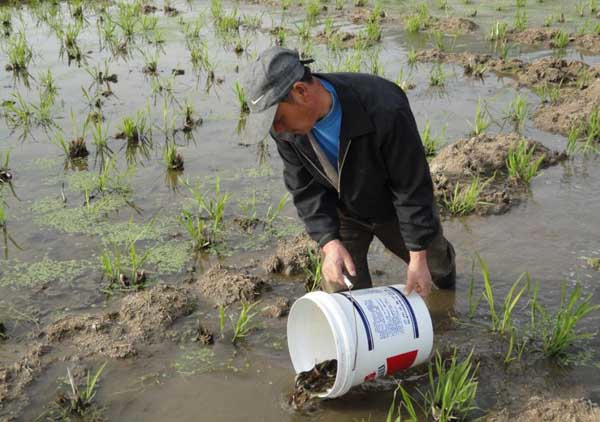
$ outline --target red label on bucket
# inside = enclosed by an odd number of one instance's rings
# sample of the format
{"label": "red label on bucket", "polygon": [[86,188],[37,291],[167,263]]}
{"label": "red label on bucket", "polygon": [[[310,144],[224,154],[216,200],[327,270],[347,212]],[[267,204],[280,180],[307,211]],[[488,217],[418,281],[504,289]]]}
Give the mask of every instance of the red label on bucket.
{"label": "red label on bucket", "polygon": [[416,358],[418,351],[414,350],[409,352],[393,356],[386,359],[387,373],[388,375],[396,372],[401,370],[409,368],[414,362]]}
{"label": "red label on bucket", "polygon": [[364,377],[364,382],[373,381],[376,377],[376,372],[373,372]]}

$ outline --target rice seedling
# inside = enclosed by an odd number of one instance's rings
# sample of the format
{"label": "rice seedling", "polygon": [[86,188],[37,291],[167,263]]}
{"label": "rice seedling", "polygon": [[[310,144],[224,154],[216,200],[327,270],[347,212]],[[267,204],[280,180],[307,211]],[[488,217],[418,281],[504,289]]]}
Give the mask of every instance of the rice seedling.
{"label": "rice seedling", "polygon": [[528,17],[527,19],[527,14],[526,10],[522,9],[517,9],[514,19],[513,26],[515,30],[520,32],[525,30],[527,27]]}
{"label": "rice seedling", "polygon": [[382,30],[380,25],[379,20],[370,20],[367,24],[365,29],[363,33],[366,41],[369,42],[377,42],[381,40]]}
{"label": "rice seedling", "polygon": [[443,206],[451,215],[462,216],[472,213],[479,204],[485,204],[479,198],[485,188],[493,178],[493,175],[491,178],[483,182],[477,177],[473,179],[469,185],[461,186],[460,182],[456,182],[450,198],[445,194],[441,201]]}
{"label": "rice seedling", "polygon": [[183,125],[182,132],[188,132],[192,130],[203,123],[203,119],[199,117],[196,117],[196,111],[192,102],[187,98],[184,103],[182,109],[183,121]]}
{"label": "rice seedling", "polygon": [[231,319],[233,331],[232,342],[234,345],[240,340],[248,336],[251,331],[257,328],[257,326],[253,321],[260,311],[254,311],[254,309],[260,302],[249,303],[245,301],[242,301],[242,307],[235,323]]}
{"label": "rice seedling", "polygon": [[211,13],[214,19],[217,20],[223,15],[223,8],[222,1],[220,0],[211,0]]}
{"label": "rice seedling", "polygon": [[445,38],[443,33],[440,29],[435,31],[430,32],[430,40],[431,38],[433,45],[434,43],[434,47],[440,51],[446,51],[447,47],[445,42]]}
{"label": "rice seedling", "polygon": [[124,139],[129,143],[136,144],[147,141],[151,138],[151,128],[148,123],[146,113],[141,110],[136,113],[135,119],[128,116],[124,117],[121,122],[120,131],[114,136],[118,139]]}
{"label": "rice seedling", "polygon": [[339,10],[338,11],[342,10],[345,4],[345,0],[335,0],[335,10]]}
{"label": "rice seedling", "polygon": [[163,156],[165,164],[169,170],[175,171],[179,171],[179,172],[184,170],[184,161],[182,156],[177,150],[175,145],[171,142],[167,142],[164,151]]}
{"label": "rice seedling", "polygon": [[[418,422],[419,420],[415,407],[413,403],[414,399],[410,395],[402,386],[400,383],[399,383],[394,393],[392,401],[386,418],[386,422],[401,422],[403,421],[402,417],[403,409],[408,413],[408,421],[413,422]],[[401,398],[400,404],[396,406],[397,395],[400,390]]]}
{"label": "rice seedling", "polygon": [[52,73],[49,68],[45,73],[41,73],[38,78],[39,84],[42,91],[42,95],[48,98],[53,104],[55,99],[58,94],[58,88],[55,81]]}
{"label": "rice seedling", "polygon": [[445,133],[447,125],[445,125],[442,129],[439,135],[435,137],[431,135],[430,126],[430,122],[431,121],[427,120],[423,131],[421,135],[422,142],[424,147],[426,156],[428,157],[432,157],[436,155],[438,150],[442,143]]}
{"label": "rice seedling", "polygon": [[488,34],[488,40],[493,41],[501,41],[506,39],[508,28],[508,24],[504,22],[496,21],[492,26]]}
{"label": "rice seedling", "polygon": [[0,27],[4,36],[7,37],[10,35],[12,28],[12,16],[9,8],[7,7],[4,7],[0,8]]}
{"label": "rice seedling", "polygon": [[448,8],[448,1],[446,0],[436,0],[436,4],[438,9],[443,10],[447,10]]}
{"label": "rice seedling", "polygon": [[193,247],[194,251],[200,251],[210,246],[213,241],[211,238],[211,234],[207,229],[203,220],[199,214],[194,214],[187,210],[182,210],[177,219],[179,223],[186,231],[192,240]]}
{"label": "rice seedling", "polygon": [[62,40],[62,43],[60,52],[61,58],[66,52],[69,65],[72,60],[74,60],[78,63],[80,63],[83,57],[77,40],[82,28],[81,22],[76,22],[74,23],[68,23],[63,29],[62,25],[58,30],[57,37]]}
{"label": "rice seedling", "polygon": [[554,35],[552,39],[551,45],[555,48],[559,49],[563,49],[569,44],[570,40],[570,35],[564,31],[560,30],[558,30]]}
{"label": "rice seedling", "polygon": [[580,150],[580,146],[577,142],[581,139],[580,134],[580,127],[574,124],[570,129],[568,134],[567,141],[567,145],[565,151],[567,155],[572,156],[576,154]]}
{"label": "rice seedling", "polygon": [[365,7],[368,3],[368,1],[366,0],[354,0],[354,6],[357,7]]}
{"label": "rice seedling", "polygon": [[587,121],[583,126],[583,134],[585,142],[581,148],[584,153],[590,153],[588,152],[599,153],[600,133],[600,107],[595,107],[589,115]]}
{"label": "rice seedling", "polygon": [[528,184],[533,177],[537,174],[540,166],[545,159],[545,155],[541,155],[535,160],[534,156],[536,148],[533,144],[530,147],[527,141],[521,140],[514,146],[509,149],[506,161],[507,170],[510,177],[524,184]]}
{"label": "rice seedling", "polygon": [[136,33],[138,32],[138,26],[141,22],[140,18],[141,12],[140,3],[135,2],[130,4],[125,2],[121,2],[117,4],[118,6],[118,10],[116,23],[123,33],[127,41],[133,41]]}
{"label": "rice seedling", "polygon": [[306,20],[312,24],[314,24],[316,21],[322,10],[322,6],[319,0],[307,0],[309,1],[305,4],[306,10]]}
{"label": "rice seedling", "polygon": [[259,29],[261,26],[262,18],[262,14],[260,15],[250,15],[244,14],[241,18],[241,25],[248,29]]}
{"label": "rice seedling", "polygon": [[9,71],[25,73],[33,57],[33,52],[28,43],[24,31],[20,31],[7,38],[5,45],[5,52],[7,56],[7,61],[6,70]]}
{"label": "rice seedling", "polygon": [[241,20],[238,14],[237,9],[233,9],[229,14],[225,13],[221,13],[220,17],[215,20],[215,23],[217,30],[223,33],[232,32],[237,32],[241,24]]}
{"label": "rice seedling", "polygon": [[554,20],[554,16],[553,15],[549,15],[544,18],[543,26],[545,27],[549,27],[553,24]]}
{"label": "rice seedling", "polygon": [[598,9],[598,5],[597,0],[589,0],[588,3],[590,14],[596,13]]}
{"label": "rice seedling", "polygon": [[519,132],[524,126],[525,122],[528,117],[529,111],[527,103],[525,99],[519,93],[511,102],[508,108],[505,112],[505,118],[513,123],[515,131]]}
{"label": "rice seedling", "polygon": [[4,153],[0,150],[0,187],[4,183],[10,182],[12,179],[12,175],[10,172],[9,161],[10,163],[10,149]]}
{"label": "rice seedling", "polygon": [[473,350],[461,363],[457,359],[457,350],[454,349],[451,359],[444,361],[438,351],[436,352],[434,364],[430,364],[428,372],[429,388],[425,393],[421,393],[425,403],[424,408],[429,411],[434,420],[445,422],[464,418],[472,411],[476,409],[475,400],[478,386],[477,373],[479,365],[474,365],[472,359]]}
{"label": "rice seedling", "polygon": [[282,195],[276,207],[271,204],[268,208],[265,217],[265,222],[267,226],[272,226],[274,222],[278,217],[285,206],[289,198],[289,194],[287,192]]}
{"label": "rice seedling", "polygon": [[100,377],[106,365],[106,362],[92,375],[88,369],[84,385],[78,385],[75,380],[69,368],[67,368],[67,380],[71,391],[68,393],[59,393],[58,397],[49,410],[40,416],[38,419],[47,418],[50,420],[69,420],[74,416],[88,420],[101,420],[100,410],[94,407],[94,399],[96,395],[97,385]]}
{"label": "rice seedling", "polygon": [[471,134],[477,136],[485,132],[485,130],[490,126],[490,120],[488,115],[486,111],[482,109],[481,104],[481,98],[479,98],[478,101],[475,114],[475,118],[472,123],[467,121],[472,128]]}
{"label": "rice seedling", "polygon": [[437,63],[433,65],[429,74],[429,85],[433,87],[441,87],[445,85],[446,77],[443,68],[442,64]]}
{"label": "rice seedling", "polygon": [[577,13],[580,17],[583,17],[585,14],[586,5],[584,1],[585,0],[578,0],[575,4],[575,9]]}
{"label": "rice seedling", "polygon": [[234,86],[234,91],[236,95],[240,109],[240,113],[244,114],[248,114],[250,111],[247,101],[246,96],[244,89],[240,84],[237,80]]}
{"label": "rice seedling", "polygon": [[221,193],[220,179],[218,176],[215,181],[214,190],[211,198],[207,192],[205,193],[201,192],[199,188],[191,185],[186,181],[184,183],[188,188],[195,202],[195,204],[199,214],[206,214],[211,223],[209,228],[213,237],[221,231],[225,208],[232,196],[228,193]]}
{"label": "rice seedling", "polygon": [[419,14],[411,14],[406,18],[405,23],[405,28],[407,32],[412,33],[416,33],[425,28],[427,21],[423,19],[423,16]]}
{"label": "rice seedling", "polygon": [[525,8],[526,6],[527,0],[516,0],[515,3],[517,4],[515,4],[517,8]]}
{"label": "rice seedling", "polygon": [[319,291],[323,277],[322,273],[323,259],[320,251],[310,248],[307,250],[308,258],[308,264],[304,271],[306,279],[305,280],[305,288],[306,292]]}
{"label": "rice seedling", "polygon": [[463,66],[465,75],[474,77],[483,80],[484,76],[488,69],[487,65],[482,63],[474,63],[470,61]]}
{"label": "rice seedling", "polygon": [[7,220],[6,214],[3,201],[0,201],[0,227],[5,228]]}
{"label": "rice seedling", "polygon": [[395,80],[396,85],[398,85],[403,91],[407,91],[415,87],[415,85],[412,81],[411,78],[412,74],[405,77],[403,68],[402,67],[399,71],[397,76]]}
{"label": "rice seedling", "polygon": [[287,35],[287,30],[283,27],[279,26],[281,27],[277,27],[273,33],[275,40],[275,44],[279,46],[284,46]]}
{"label": "rice seedling", "polygon": [[201,32],[205,24],[205,19],[204,15],[198,15],[193,21],[189,22],[184,22],[181,29],[184,35],[187,42],[196,41],[201,38]]}
{"label": "rice seedling", "polygon": [[565,356],[569,347],[579,340],[590,339],[597,333],[576,331],[577,324],[584,318],[590,314],[600,310],[600,305],[592,303],[593,295],[591,294],[583,295],[581,285],[577,284],[567,296],[567,290],[566,283],[563,283],[561,290],[561,296],[560,305],[557,311],[553,312],[546,311],[539,303],[536,309],[542,320],[538,322],[540,333],[543,353],[548,357],[560,358]]}
{"label": "rice seedling", "polygon": [[491,320],[491,327],[492,331],[497,332],[503,335],[510,333],[513,327],[512,315],[515,308],[522,296],[530,287],[530,277],[528,273],[522,273],[513,284],[507,294],[501,307],[497,310],[489,273],[489,269],[486,262],[478,255],[477,256],[484,282],[484,296],[488,304]]}
{"label": "rice seedling", "polygon": [[557,86],[547,83],[545,83],[539,86],[533,88],[534,92],[540,97],[543,102],[553,104],[558,104],[560,100],[561,96],[561,90],[562,82]]}
{"label": "rice seedling", "polygon": [[412,48],[408,51],[407,56],[407,63],[411,66],[412,66],[416,65],[417,61],[417,50],[413,48]]}

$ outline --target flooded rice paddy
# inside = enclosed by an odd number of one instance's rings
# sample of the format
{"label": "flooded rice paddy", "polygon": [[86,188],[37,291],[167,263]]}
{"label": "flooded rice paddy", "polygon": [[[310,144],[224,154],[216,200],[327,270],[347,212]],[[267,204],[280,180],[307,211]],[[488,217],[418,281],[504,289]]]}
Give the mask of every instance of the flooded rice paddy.
{"label": "flooded rice paddy", "polygon": [[[122,420],[385,421],[398,380],[418,402],[428,385],[426,366],[357,387],[342,398],[313,403],[301,412],[287,405],[295,383],[285,336],[285,316],[290,304],[311,286],[314,258],[294,209],[282,183],[282,166],[272,141],[253,137],[236,86],[240,70],[264,48],[279,43],[316,59],[312,71],[366,71],[394,80],[406,90],[423,138],[432,142],[431,166],[446,233],[457,250],[458,279],[456,292],[434,291],[427,301],[434,319],[435,347],[446,357],[455,347],[463,360],[471,351],[478,366],[475,407],[468,417],[492,420],[597,420],[598,412],[588,402],[600,403],[600,340],[596,335],[578,339],[553,357],[531,320],[531,303],[540,302],[551,316],[560,304],[563,285],[568,294],[578,287],[591,306],[600,304],[600,217],[600,20],[595,2],[533,1],[452,1],[367,3],[346,1],[73,1],[0,2],[0,253],[0,420]],[[514,309],[506,332],[494,325],[477,256],[487,262],[497,310],[521,274],[527,271],[531,280]],[[375,285],[403,282],[406,267],[376,242],[369,253]],[[529,180],[508,174],[506,161],[522,137],[535,158],[541,157],[539,172]],[[68,371],[83,391],[87,374],[99,374],[94,396],[73,405]],[[477,179],[481,193],[470,208],[460,208],[453,196]],[[577,323],[576,332],[595,332],[600,324],[600,311],[594,311]],[[235,324],[242,309],[253,315],[247,333]]]}

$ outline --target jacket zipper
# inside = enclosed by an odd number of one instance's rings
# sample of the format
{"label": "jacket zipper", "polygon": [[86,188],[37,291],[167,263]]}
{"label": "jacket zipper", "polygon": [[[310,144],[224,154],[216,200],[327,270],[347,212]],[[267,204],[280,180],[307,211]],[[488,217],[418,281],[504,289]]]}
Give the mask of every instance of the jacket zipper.
{"label": "jacket zipper", "polygon": [[317,167],[312,161],[305,153],[298,149],[298,150],[304,157],[319,173],[324,179],[329,181],[331,185],[335,187],[332,180]]}
{"label": "jacket zipper", "polygon": [[353,139],[349,139],[347,147],[341,162],[339,163],[338,164],[338,184],[337,188],[338,194],[338,198],[341,199],[341,177],[344,163],[348,153],[352,140]]}

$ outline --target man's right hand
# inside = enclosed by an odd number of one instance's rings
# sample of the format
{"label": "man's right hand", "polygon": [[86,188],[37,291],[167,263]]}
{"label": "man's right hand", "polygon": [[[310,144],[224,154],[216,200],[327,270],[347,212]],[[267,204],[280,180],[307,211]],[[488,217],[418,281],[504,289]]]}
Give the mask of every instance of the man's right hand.
{"label": "man's right hand", "polygon": [[346,290],[347,286],[344,282],[344,268],[349,275],[354,276],[356,275],[355,266],[349,253],[340,240],[334,239],[325,244],[322,248],[325,255],[322,268],[323,275],[326,281],[339,284],[341,286],[341,290]]}

